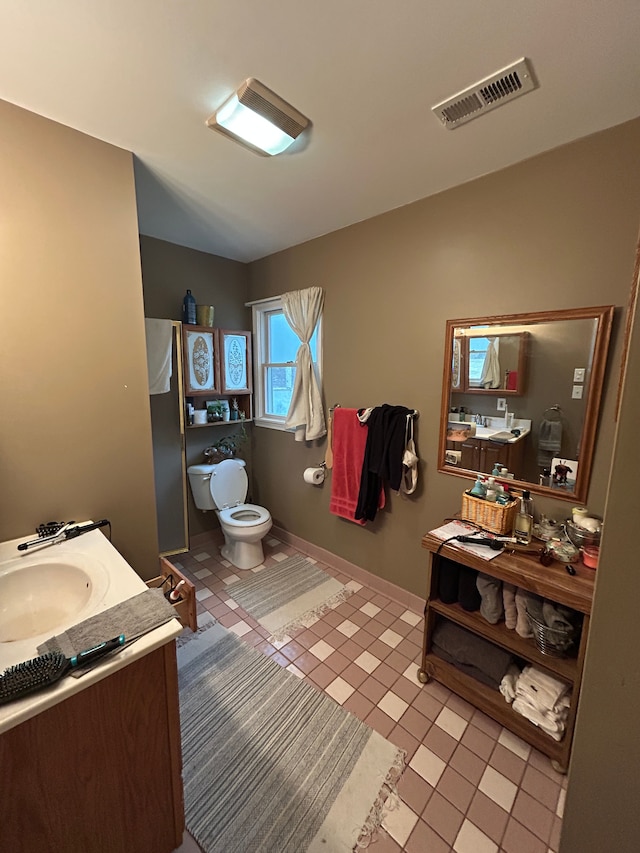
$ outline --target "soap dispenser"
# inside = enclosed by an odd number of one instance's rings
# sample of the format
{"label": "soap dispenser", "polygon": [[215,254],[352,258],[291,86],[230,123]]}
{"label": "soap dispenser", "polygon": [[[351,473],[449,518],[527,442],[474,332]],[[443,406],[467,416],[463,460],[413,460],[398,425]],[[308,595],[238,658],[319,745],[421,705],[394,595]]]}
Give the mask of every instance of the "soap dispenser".
{"label": "soap dispenser", "polygon": [[487,492],[487,488],[485,484],[482,479],[482,475],[478,474],[476,481],[473,487],[470,492],[471,495],[480,498],[484,498]]}

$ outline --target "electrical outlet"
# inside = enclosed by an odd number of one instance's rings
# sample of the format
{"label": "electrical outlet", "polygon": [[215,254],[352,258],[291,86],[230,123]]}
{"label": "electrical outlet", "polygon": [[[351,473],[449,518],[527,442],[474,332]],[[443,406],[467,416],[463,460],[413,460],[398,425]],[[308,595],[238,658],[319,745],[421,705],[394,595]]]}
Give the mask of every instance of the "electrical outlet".
{"label": "electrical outlet", "polygon": [[506,410],[506,398],[497,398],[497,409],[498,411],[502,411]]}
{"label": "electrical outlet", "polygon": [[573,383],[583,383],[585,379],[585,368],[576,368],[574,370]]}
{"label": "electrical outlet", "polygon": [[583,385],[574,385],[572,391],[572,399],[582,399],[583,395]]}

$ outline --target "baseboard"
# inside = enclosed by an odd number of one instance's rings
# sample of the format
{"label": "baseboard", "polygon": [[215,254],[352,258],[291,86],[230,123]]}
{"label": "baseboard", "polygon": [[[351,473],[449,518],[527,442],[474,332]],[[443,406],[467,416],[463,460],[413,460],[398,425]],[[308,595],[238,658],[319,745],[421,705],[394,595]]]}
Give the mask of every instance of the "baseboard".
{"label": "baseboard", "polygon": [[[369,587],[411,610],[418,613],[423,613],[425,603],[424,599],[382,578],[351,562],[284,529],[274,525],[268,535],[272,536],[286,544],[290,545],[313,559],[328,564],[353,580]],[[212,543],[215,547],[220,547],[224,542],[224,537],[221,528],[197,534],[190,538],[190,550],[197,548],[204,548]]]}
{"label": "baseboard", "polygon": [[323,548],[305,540],[300,537],[274,525],[269,533],[284,543],[290,545],[313,559],[326,563],[330,565],[357,582],[369,587],[413,611],[419,613],[423,612],[425,603],[424,599],[362,568]]}

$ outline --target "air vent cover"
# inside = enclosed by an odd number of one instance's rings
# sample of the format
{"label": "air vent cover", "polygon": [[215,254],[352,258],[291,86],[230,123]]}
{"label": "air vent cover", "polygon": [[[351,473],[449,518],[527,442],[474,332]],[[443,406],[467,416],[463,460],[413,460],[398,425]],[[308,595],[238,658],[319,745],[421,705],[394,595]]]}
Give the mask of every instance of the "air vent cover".
{"label": "air vent cover", "polygon": [[453,129],[517,97],[535,89],[537,85],[526,59],[523,58],[448,99],[432,107],[432,111],[446,128]]}

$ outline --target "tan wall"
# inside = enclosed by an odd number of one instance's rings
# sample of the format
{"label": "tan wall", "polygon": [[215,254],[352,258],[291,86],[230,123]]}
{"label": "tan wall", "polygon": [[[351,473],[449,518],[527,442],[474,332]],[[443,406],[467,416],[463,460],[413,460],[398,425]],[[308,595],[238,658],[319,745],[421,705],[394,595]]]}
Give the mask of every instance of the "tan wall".
{"label": "tan wall", "polygon": [[1,540],[31,534],[42,521],[109,517],[115,546],[144,578],[157,573],[157,541],[137,221],[131,154],[6,103],[0,101],[0,294],[3,325],[0,340],[0,481],[2,485]]}
{"label": "tan wall", "polygon": [[[142,264],[145,316],[181,320],[182,302],[188,287],[199,305],[213,305],[215,309],[214,322],[217,327],[227,329],[251,329],[251,311],[244,306],[248,299],[248,268],[246,264],[212,255],[142,235],[140,242]],[[229,425],[217,425],[186,432],[186,465],[203,463],[202,451],[224,435],[230,435],[239,431],[240,427]],[[204,513],[196,508],[189,488],[187,488],[189,531],[191,536],[219,527],[215,513]],[[251,476],[251,449],[249,445],[242,450]]]}
{"label": "tan wall", "polygon": [[636,310],[606,509],[606,524],[601,547],[592,620],[574,743],[573,756],[562,835],[561,853],[636,853],[640,842],[640,782],[638,776],[640,765],[640,738],[638,734],[638,710],[640,706],[640,621],[637,614],[640,597],[640,573],[638,569],[636,527],[640,512],[640,493],[637,488],[637,473],[640,469],[640,444],[637,437],[637,427],[640,417],[640,313]]}
{"label": "tan wall", "polygon": [[[640,121],[634,121],[436,196],[274,255],[251,265],[251,297],[255,299],[317,284],[325,289],[324,387],[326,403],[354,407],[392,403],[420,409],[417,433],[421,485],[410,500],[392,495],[387,509],[364,529],[328,514],[330,481],[321,489],[303,484],[302,471],[323,458],[324,442],[312,447],[297,443],[286,433],[256,428],[254,447],[258,499],[283,527],[415,593],[424,594],[425,557],[420,548],[420,536],[459,509],[465,480],[436,472],[445,323],[447,319],[608,304],[618,306],[589,502],[592,512],[603,512],[614,430],[613,414],[620,346],[620,327],[629,288],[640,209]],[[556,517],[567,517],[567,504],[538,500],[539,508]]]}

